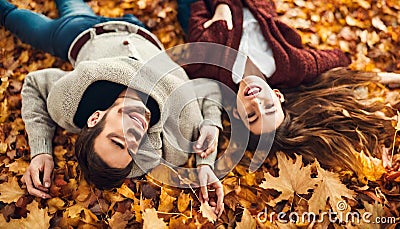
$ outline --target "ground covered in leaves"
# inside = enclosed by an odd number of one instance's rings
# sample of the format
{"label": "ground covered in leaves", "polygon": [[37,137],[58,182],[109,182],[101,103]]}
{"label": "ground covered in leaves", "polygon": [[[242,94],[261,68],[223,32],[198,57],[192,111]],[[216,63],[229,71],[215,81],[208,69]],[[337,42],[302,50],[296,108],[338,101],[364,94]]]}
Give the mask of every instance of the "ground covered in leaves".
{"label": "ground covered in leaves", "polygon": [[[1,28],[0,33],[0,78],[0,213],[0,228],[141,228],[256,228],[398,228],[400,219],[400,155],[397,146],[387,150],[380,158],[372,158],[360,152],[358,156],[364,167],[364,175],[369,181],[361,180],[349,172],[339,168],[329,171],[321,168],[317,162],[304,166],[299,155],[295,160],[280,153],[268,159],[262,168],[254,173],[249,173],[245,163],[241,163],[223,179],[225,198],[225,213],[217,220],[207,206],[200,204],[195,188],[180,189],[165,186],[148,177],[127,181],[123,186],[115,190],[102,192],[92,188],[80,177],[73,151],[75,136],[59,129],[54,140],[54,157],[56,166],[50,192],[53,198],[45,200],[28,195],[25,187],[20,180],[29,163],[29,148],[21,116],[21,100],[20,93],[23,80],[27,73],[39,69],[54,67],[70,70],[70,65],[50,55],[33,49]],[[300,31],[306,45],[319,48],[329,48],[338,47],[351,54],[353,61],[351,68],[370,71],[400,71],[400,2],[396,0],[328,0],[323,1],[285,0],[276,0],[278,11],[282,20]],[[113,17],[121,16],[126,13],[132,13],[138,16],[158,37],[167,48],[184,42],[184,35],[176,19],[176,2],[171,0],[92,0],[87,2],[97,14]],[[21,8],[31,9],[52,17],[58,17],[54,2],[50,0],[12,0]],[[400,101],[398,91],[390,91],[379,84],[371,88],[382,99],[394,104]],[[350,222],[340,222],[340,215],[334,220],[330,220],[327,212],[349,213],[370,216],[365,220]],[[318,215],[318,220],[301,220],[285,223],[289,216],[301,215],[305,212],[312,212]],[[166,179],[177,179],[171,168],[159,167],[153,173],[163,174]],[[223,139],[220,144],[221,150],[226,146],[227,140]],[[248,161],[252,152],[246,152],[244,161]],[[400,129],[400,125],[393,123],[393,128]]]}

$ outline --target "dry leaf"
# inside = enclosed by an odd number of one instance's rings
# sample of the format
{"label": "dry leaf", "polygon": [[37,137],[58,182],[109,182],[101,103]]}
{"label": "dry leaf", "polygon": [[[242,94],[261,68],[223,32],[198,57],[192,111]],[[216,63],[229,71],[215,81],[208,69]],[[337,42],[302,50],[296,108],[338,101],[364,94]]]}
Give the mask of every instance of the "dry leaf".
{"label": "dry leaf", "polygon": [[125,184],[122,184],[120,188],[117,188],[117,193],[118,193],[125,197],[133,200],[135,199],[135,195],[133,191]]}
{"label": "dry leaf", "polygon": [[9,168],[9,170],[17,175],[23,175],[28,167],[29,167],[29,163],[22,158],[18,158],[20,159],[17,159],[12,163],[8,165],[5,166]]}
{"label": "dry leaf", "polygon": [[255,218],[253,218],[253,217],[247,209],[244,209],[241,221],[236,223],[236,229],[255,229],[257,227],[257,223]]}
{"label": "dry leaf", "polygon": [[119,212],[114,213],[114,214],[109,221],[109,225],[111,228],[112,229],[125,229],[127,227],[128,221],[124,219],[124,214],[123,214]]}
{"label": "dry leaf", "polygon": [[214,223],[217,219],[218,218],[211,207],[208,203],[209,202],[202,202],[200,208],[200,212],[201,212],[203,217],[207,219],[212,223]]}
{"label": "dry leaf", "polygon": [[280,197],[268,202],[274,206],[279,202],[283,200],[287,200],[291,199],[294,195],[294,193],[301,194],[307,194],[309,189],[315,188],[314,187],[316,180],[311,178],[311,167],[309,166],[303,167],[302,157],[297,154],[295,163],[291,158],[287,159],[287,157],[284,153],[280,152],[276,154],[278,159],[279,177],[274,177],[267,173],[264,174],[265,180],[259,186],[265,189],[274,189],[282,193],[278,196]]}
{"label": "dry leaf", "polygon": [[168,213],[169,212],[174,208],[174,204],[173,203],[176,199],[176,198],[171,196],[166,192],[166,188],[163,187],[161,188],[160,203],[158,207],[158,211],[160,212],[164,212]]}
{"label": "dry leaf", "polygon": [[324,211],[325,209],[326,203],[329,197],[329,203],[332,208],[334,212],[341,212],[346,213],[350,211],[350,208],[342,197],[345,197],[351,199],[355,196],[355,192],[347,188],[340,180],[338,174],[331,172],[325,170],[321,168],[318,162],[316,162],[316,165],[318,173],[318,178],[314,180],[318,180],[317,185],[312,196],[309,200],[309,212],[312,212],[316,214],[321,210]]}
{"label": "dry leaf", "polygon": [[47,204],[49,208],[49,212],[50,214],[54,214],[57,210],[62,210],[66,208],[66,204],[65,201],[57,197],[56,198],[52,198],[47,201]]}
{"label": "dry leaf", "polygon": [[158,216],[156,210],[153,208],[149,209],[146,209],[143,214],[143,228],[146,229],[163,229],[167,228],[167,226],[163,219],[158,218]]}
{"label": "dry leaf", "polygon": [[382,177],[382,175],[386,173],[382,160],[373,157],[367,156],[362,150],[361,152],[356,154],[357,159],[361,162],[362,166],[362,171],[368,181],[375,181]]}
{"label": "dry leaf", "polygon": [[182,213],[187,209],[189,205],[192,200],[192,199],[189,193],[187,194],[186,194],[182,191],[179,196],[178,199],[177,205],[178,207],[178,211]]}
{"label": "dry leaf", "polygon": [[16,202],[21,196],[25,194],[25,190],[21,189],[15,176],[11,177],[9,177],[8,182],[3,182],[5,183],[0,184],[0,201],[7,203],[9,203]]}

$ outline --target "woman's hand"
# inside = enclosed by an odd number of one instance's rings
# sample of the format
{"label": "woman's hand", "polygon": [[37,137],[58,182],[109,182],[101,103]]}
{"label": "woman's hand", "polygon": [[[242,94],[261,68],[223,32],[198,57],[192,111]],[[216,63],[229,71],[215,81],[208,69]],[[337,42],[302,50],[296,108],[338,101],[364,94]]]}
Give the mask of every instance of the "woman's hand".
{"label": "woman's hand", "polygon": [[209,125],[202,125],[200,129],[200,134],[199,138],[194,146],[194,150],[198,155],[199,153],[200,157],[205,158],[216,150],[218,145],[219,128],[215,126]]}
{"label": "woman's hand", "polygon": [[380,83],[384,84],[391,88],[399,88],[400,86],[400,74],[396,73],[386,72],[380,72],[376,74],[380,77]]}
{"label": "woman's hand", "polygon": [[[219,218],[224,210],[224,205],[223,201],[224,197],[223,187],[221,181],[217,178],[215,174],[209,165],[200,165],[197,167],[198,171],[198,175],[200,183],[200,193],[199,197],[201,202],[208,202],[211,207],[214,211]],[[208,187],[213,188],[214,190],[214,195],[209,195],[208,192]]]}
{"label": "woman's hand", "polygon": [[232,30],[233,26],[232,19],[232,14],[230,9],[228,5],[226,4],[219,4],[216,8],[215,12],[212,18],[204,23],[203,25],[205,29],[209,27],[215,22],[219,20],[226,21],[228,29],[228,30]]}
{"label": "woman's hand", "polygon": [[[27,189],[30,194],[38,197],[45,198],[52,198],[48,193],[49,189],[51,185],[51,175],[53,171],[54,165],[53,157],[48,154],[41,154],[36,156],[32,159],[30,164],[28,168],[23,176],[21,180],[22,182],[26,183]],[[40,175],[41,171],[43,174],[43,183],[40,179]]]}

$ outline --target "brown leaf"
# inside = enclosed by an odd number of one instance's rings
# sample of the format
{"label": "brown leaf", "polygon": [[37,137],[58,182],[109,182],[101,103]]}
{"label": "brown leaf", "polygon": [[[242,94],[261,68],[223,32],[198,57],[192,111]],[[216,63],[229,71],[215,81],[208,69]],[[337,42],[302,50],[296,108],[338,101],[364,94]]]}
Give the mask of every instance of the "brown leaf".
{"label": "brown leaf", "polygon": [[347,188],[340,180],[338,174],[331,172],[325,170],[321,168],[318,162],[316,162],[316,165],[318,173],[318,178],[314,180],[318,180],[317,185],[312,196],[309,201],[309,211],[316,213],[320,210],[325,210],[326,203],[329,197],[329,203],[332,208],[334,212],[341,212],[346,213],[350,211],[350,209],[347,204],[343,198],[344,197],[351,199],[355,196],[355,192]]}
{"label": "brown leaf", "polygon": [[177,205],[178,207],[178,211],[182,213],[187,209],[191,201],[193,201],[190,195],[190,193],[186,194],[182,191],[179,196],[178,199]]}
{"label": "brown leaf", "polygon": [[279,202],[283,200],[288,200],[293,197],[294,193],[301,194],[307,194],[309,189],[315,188],[314,187],[316,180],[311,178],[311,167],[309,166],[303,167],[302,157],[296,154],[296,160],[294,164],[291,158],[287,159],[286,155],[281,152],[277,153],[279,173],[279,177],[273,177],[268,173],[264,173],[265,179],[259,186],[265,189],[274,189],[282,193],[279,195],[281,196],[269,202],[274,206]]}
{"label": "brown leaf", "polygon": [[257,227],[257,223],[255,218],[253,218],[249,211],[246,209],[244,209],[241,221],[236,223],[236,228],[239,229],[255,229]]}
{"label": "brown leaf", "polygon": [[377,181],[382,175],[386,173],[382,160],[379,159],[374,157],[368,156],[362,151],[360,152],[362,153],[356,153],[356,156],[359,162],[361,163],[362,167],[362,171],[363,175],[367,178],[368,181]]}
{"label": "brown leaf", "polygon": [[3,182],[5,183],[0,184],[0,201],[7,203],[9,203],[16,202],[21,196],[25,194],[25,190],[21,189],[18,183],[17,178],[18,177],[12,176],[14,177],[9,177],[9,178],[8,182]]}
{"label": "brown leaf", "polygon": [[209,202],[202,202],[200,208],[200,212],[201,212],[203,217],[207,219],[212,223],[213,223],[217,220],[217,216],[214,212],[214,211],[208,203]]}
{"label": "brown leaf", "polygon": [[125,229],[127,227],[128,221],[129,220],[125,220],[124,215],[123,213],[117,212],[116,211],[109,221],[109,226],[113,229]]}
{"label": "brown leaf", "polygon": [[163,219],[158,218],[158,216],[156,210],[153,208],[149,209],[146,209],[143,214],[143,228],[146,229],[163,229],[167,228],[167,226]]}
{"label": "brown leaf", "polygon": [[125,184],[122,184],[120,188],[117,188],[117,193],[118,193],[125,197],[133,200],[135,199],[135,195],[133,191]]}
{"label": "brown leaf", "polygon": [[65,201],[57,197],[53,198],[52,198],[47,201],[47,204],[49,208],[49,212],[50,214],[54,214],[57,210],[62,210],[66,208],[66,204]]}
{"label": "brown leaf", "polygon": [[160,203],[158,207],[158,211],[160,212],[164,212],[169,213],[174,207],[173,203],[176,199],[176,198],[171,196],[166,192],[166,188],[163,187],[161,188]]}

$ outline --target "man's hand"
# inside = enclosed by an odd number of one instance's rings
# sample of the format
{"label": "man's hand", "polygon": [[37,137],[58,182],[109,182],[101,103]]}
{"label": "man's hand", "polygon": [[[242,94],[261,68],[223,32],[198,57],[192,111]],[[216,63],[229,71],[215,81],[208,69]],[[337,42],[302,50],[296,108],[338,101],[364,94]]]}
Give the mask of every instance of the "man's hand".
{"label": "man's hand", "polygon": [[[220,181],[216,176],[209,165],[200,165],[196,168],[198,168],[198,174],[200,182],[201,189],[200,190],[200,201],[203,202],[208,202],[214,211],[219,218],[224,210],[224,205],[223,200],[224,196],[223,187]],[[215,195],[209,195],[208,192],[208,186],[214,189],[215,193]]]}
{"label": "man's hand", "polygon": [[194,150],[198,155],[199,153],[200,157],[205,158],[210,154],[214,152],[217,148],[218,144],[219,128],[215,126],[206,125],[202,125],[200,129],[200,134],[199,138],[194,146]]}
{"label": "man's hand", "polygon": [[383,84],[388,85],[388,87],[393,88],[399,88],[400,86],[400,74],[388,72],[380,72],[376,74],[380,77],[380,82]]}
{"label": "man's hand", "polygon": [[204,28],[206,29],[212,25],[215,22],[219,20],[226,21],[228,29],[228,30],[232,30],[233,26],[232,19],[232,14],[230,9],[228,5],[226,4],[219,4],[216,8],[215,12],[212,18],[204,23]]}
{"label": "man's hand", "polygon": [[[30,164],[28,168],[22,178],[22,182],[26,183],[27,189],[30,194],[38,197],[45,198],[52,198],[48,193],[49,189],[51,185],[51,175],[54,167],[54,163],[52,155],[47,154],[41,154],[36,156],[32,159]],[[43,174],[43,182],[41,182],[40,177],[41,171]]]}

